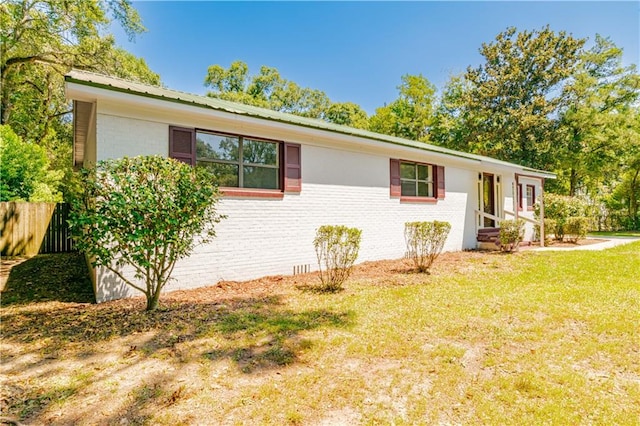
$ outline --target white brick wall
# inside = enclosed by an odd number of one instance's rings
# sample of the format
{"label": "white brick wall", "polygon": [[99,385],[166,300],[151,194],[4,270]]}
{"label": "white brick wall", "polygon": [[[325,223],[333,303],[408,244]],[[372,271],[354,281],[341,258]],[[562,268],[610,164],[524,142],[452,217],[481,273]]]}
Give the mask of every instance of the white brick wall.
{"label": "white brick wall", "polygon": [[[387,153],[364,153],[336,147],[331,148],[293,138],[288,140],[302,143],[302,193],[285,195],[282,199],[235,198],[225,197],[220,203],[220,212],[228,216],[217,228],[217,237],[213,243],[197,247],[193,255],[177,264],[173,274],[174,279],[166,290],[213,285],[220,280],[242,280],[277,274],[291,274],[295,265],[310,265],[313,270],[317,269],[315,254],[312,243],[317,227],[327,224],[344,225],[363,229],[359,261],[400,258],[405,253],[404,222],[442,220],[453,224],[444,250],[452,251],[476,247],[475,209],[477,202],[477,171],[454,166],[444,163],[446,176],[446,198],[435,203],[408,203],[389,196],[389,159],[394,158],[430,162],[429,153],[417,152],[414,159],[405,152],[399,154],[391,144]],[[146,120],[118,117],[111,112],[97,114],[98,159],[147,154],[168,155],[168,124]],[[102,301],[133,295],[137,293],[120,283],[110,272],[97,269],[97,300]],[[212,129],[225,130],[211,125]],[[442,160],[430,160],[442,164]]]}
{"label": "white brick wall", "polygon": [[168,126],[162,123],[121,117],[98,113],[97,118],[97,159],[101,160],[142,155],[168,155]]}

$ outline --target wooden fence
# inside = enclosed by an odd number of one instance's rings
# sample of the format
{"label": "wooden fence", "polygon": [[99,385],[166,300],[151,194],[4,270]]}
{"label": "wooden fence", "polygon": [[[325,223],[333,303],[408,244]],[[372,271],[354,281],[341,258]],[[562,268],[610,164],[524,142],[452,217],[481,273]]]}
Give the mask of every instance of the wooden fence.
{"label": "wooden fence", "polygon": [[74,251],[73,242],[71,238],[67,221],[69,213],[69,204],[63,203],[36,203],[14,202],[0,202],[0,251],[2,255],[13,256],[31,256],[41,253],[56,253]]}

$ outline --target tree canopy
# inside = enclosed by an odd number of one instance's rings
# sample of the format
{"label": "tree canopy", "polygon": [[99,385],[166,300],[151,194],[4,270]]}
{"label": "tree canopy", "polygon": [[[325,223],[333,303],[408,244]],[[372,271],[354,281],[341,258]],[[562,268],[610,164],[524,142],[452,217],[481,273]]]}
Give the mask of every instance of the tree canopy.
{"label": "tree canopy", "polygon": [[58,189],[59,182],[62,176],[62,171],[49,170],[49,161],[45,149],[35,144],[23,141],[9,126],[0,125],[0,177],[0,201],[58,202],[62,200],[62,196]]}
{"label": "tree canopy", "polygon": [[9,125],[23,140],[43,146],[51,160],[51,168],[65,171],[65,183],[71,178],[71,109],[63,94],[64,81],[63,76],[73,67],[140,81],[159,85],[159,76],[150,70],[143,59],[136,57],[115,45],[115,38],[106,32],[111,21],[117,21],[131,38],[144,31],[139,15],[128,0],[89,0],[77,1],[55,0],[11,0],[0,3],[0,114],[0,124]]}
{"label": "tree canopy", "polygon": [[546,27],[537,31],[518,31],[513,27],[498,35],[495,41],[482,45],[480,52],[486,62],[475,68],[469,67],[463,75],[452,78],[443,90],[436,110],[430,135],[433,142],[455,149],[486,155],[534,168],[554,171],[559,179],[549,181],[547,188],[557,193],[587,196],[595,203],[604,200],[625,199],[630,216],[637,217],[635,164],[637,160],[637,118],[640,95],[640,79],[635,66],[622,66],[622,51],[609,39],[596,35],[593,46],[585,49],[585,39],[577,39],[563,32],[556,33]]}
{"label": "tree canopy", "polygon": [[429,82],[427,78],[421,75],[402,75],[402,84],[398,86],[399,97],[391,103],[377,109],[375,114],[370,119],[370,130],[377,132],[419,141],[428,141],[429,130],[432,123],[435,97],[435,86]]}
{"label": "tree canopy", "polygon": [[306,117],[322,119],[331,103],[325,93],[319,90],[301,87],[295,83],[281,77],[277,69],[263,65],[258,74],[250,77],[247,64],[241,61],[235,61],[226,69],[219,65],[213,65],[209,67],[205,79],[205,86],[213,89],[206,94],[212,97],[239,102]]}
{"label": "tree canopy", "polygon": [[562,105],[562,85],[571,74],[579,58],[579,51],[586,40],[577,39],[563,32],[555,33],[547,27],[541,30],[517,32],[516,28],[510,28],[499,34],[494,42],[483,44],[480,50],[485,62],[476,68],[469,67],[463,77],[464,82],[451,87],[445,99],[446,105],[440,112],[449,111],[461,121],[466,130],[448,135],[455,137],[448,139],[441,135],[436,138],[452,148],[486,155],[540,169],[549,168],[553,161],[552,144],[556,137],[554,122],[551,118],[559,113]]}

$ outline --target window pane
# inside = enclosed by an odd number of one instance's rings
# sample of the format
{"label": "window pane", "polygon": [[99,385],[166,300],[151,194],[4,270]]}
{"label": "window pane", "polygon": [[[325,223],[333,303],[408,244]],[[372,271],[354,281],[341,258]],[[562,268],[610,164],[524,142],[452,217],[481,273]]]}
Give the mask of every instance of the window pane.
{"label": "window pane", "polygon": [[418,182],[418,196],[425,197],[432,197],[433,195],[432,188],[432,184],[428,183],[420,182]]}
{"label": "window pane", "polygon": [[246,188],[278,189],[279,189],[279,173],[277,168],[271,168],[252,166],[243,166],[243,186]]}
{"label": "window pane", "polygon": [[402,181],[401,184],[401,195],[404,196],[416,196],[416,185],[415,181]]}
{"label": "window pane", "polygon": [[430,181],[431,179],[431,167],[427,165],[417,165],[418,171],[418,179],[421,180]]}
{"label": "window pane", "polygon": [[404,179],[414,179],[416,178],[415,169],[415,164],[405,163],[401,163],[401,178]]}
{"label": "window pane", "polygon": [[527,186],[526,191],[526,195],[528,207],[532,207],[535,202],[534,197],[534,188],[531,186]]}
{"label": "window pane", "polygon": [[215,176],[215,182],[221,187],[238,187],[239,184],[238,179],[238,165],[198,161],[196,166],[205,167]]}
{"label": "window pane", "polygon": [[243,143],[243,163],[260,164],[278,166],[278,143],[259,141],[244,138]]}
{"label": "window pane", "polygon": [[196,151],[197,159],[215,159],[233,161],[238,161],[238,153],[239,141],[238,137],[219,135],[208,133],[196,132]]}

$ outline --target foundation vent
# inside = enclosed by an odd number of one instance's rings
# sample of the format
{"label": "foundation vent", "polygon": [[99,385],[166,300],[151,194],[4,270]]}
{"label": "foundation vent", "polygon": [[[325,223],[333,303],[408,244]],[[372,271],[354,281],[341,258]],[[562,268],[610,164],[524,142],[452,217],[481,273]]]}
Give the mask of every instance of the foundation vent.
{"label": "foundation vent", "polygon": [[293,275],[304,274],[310,272],[311,268],[311,265],[309,264],[304,264],[302,265],[297,265],[293,266]]}

